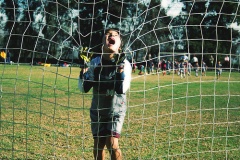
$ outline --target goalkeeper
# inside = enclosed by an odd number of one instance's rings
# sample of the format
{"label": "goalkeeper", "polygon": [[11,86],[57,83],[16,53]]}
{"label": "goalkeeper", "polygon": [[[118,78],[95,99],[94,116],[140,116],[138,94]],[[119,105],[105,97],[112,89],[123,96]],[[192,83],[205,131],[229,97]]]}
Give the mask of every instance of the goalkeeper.
{"label": "goalkeeper", "polygon": [[94,140],[94,148],[93,153],[95,159],[104,159],[105,155],[104,147],[106,146],[111,156],[112,160],[118,159],[116,160],[122,159],[122,154],[119,148],[119,144],[118,139],[120,136],[126,111],[126,93],[130,86],[131,76],[132,69],[130,63],[125,58],[124,53],[120,53],[121,49],[122,43],[119,30],[112,28],[106,30],[102,40],[103,45],[102,48],[102,53],[97,56],[90,61],[90,66],[82,65],[79,78],[79,87],[80,91],[87,93],[93,87],[93,93],[92,102],[90,110],[91,128]]}

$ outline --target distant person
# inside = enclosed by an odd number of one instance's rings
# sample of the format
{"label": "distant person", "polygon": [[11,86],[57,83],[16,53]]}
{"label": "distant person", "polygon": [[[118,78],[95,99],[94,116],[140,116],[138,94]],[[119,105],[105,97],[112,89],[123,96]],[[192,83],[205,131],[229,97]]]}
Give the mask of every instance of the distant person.
{"label": "distant person", "polygon": [[173,67],[174,65],[174,73],[177,74],[179,66],[179,61],[178,63],[177,59],[175,59],[174,63]]}
{"label": "distant person", "polygon": [[164,58],[161,63],[161,68],[163,76],[166,75],[166,70],[167,66],[166,61]]}
{"label": "distant person", "polygon": [[181,61],[179,67],[180,75],[181,79],[184,78],[185,78],[185,62],[183,61]]}
{"label": "distant person", "polygon": [[161,62],[162,64],[161,60],[158,59],[158,61],[156,65],[156,74],[160,73],[161,69]]}
{"label": "distant person", "polygon": [[135,60],[134,59],[132,66],[132,73],[135,73],[137,67],[136,64]]}
{"label": "distant person", "polygon": [[179,60],[180,61],[184,61],[184,62],[188,61],[188,57],[187,54],[182,56],[181,56]]}
{"label": "distant person", "polygon": [[166,65],[167,75],[170,75],[172,66],[172,64],[170,60],[167,60]]}
{"label": "distant person", "polygon": [[184,63],[185,62],[189,61],[188,60],[188,55],[187,54],[183,56]]}
{"label": "distant person", "polygon": [[145,65],[144,64],[146,63],[142,62],[138,67],[139,71],[138,75],[144,75],[145,71]]}
{"label": "distant person", "polygon": [[198,59],[195,54],[192,59],[192,62],[193,64],[198,63]]}
{"label": "distant person", "polygon": [[224,67],[228,69],[230,66],[230,59],[228,55],[226,55],[224,59],[225,62]]}
{"label": "distant person", "polygon": [[216,65],[216,71],[217,79],[219,79],[222,73],[222,65],[220,61],[218,61],[218,63]]}
{"label": "distant person", "polygon": [[206,76],[207,65],[206,64],[203,60],[202,62],[202,76]]}
{"label": "distant person", "polygon": [[187,68],[188,76],[191,76],[192,65],[190,61],[188,62],[187,63]]}
{"label": "distant person", "polygon": [[9,63],[10,65],[11,59],[11,54],[9,50],[8,49],[6,56],[6,63]]}
{"label": "distant person", "polygon": [[211,67],[214,67],[214,58],[211,54],[209,61],[210,60]]}
{"label": "distant person", "polygon": [[197,61],[196,63],[194,63],[195,76],[198,77],[199,65]]}
{"label": "distant person", "polygon": [[194,68],[195,72],[195,76],[198,77],[198,72],[199,68],[198,59],[195,54],[192,59],[192,63],[194,64],[192,64]]}
{"label": "distant person", "polygon": [[148,74],[152,73],[153,71],[153,65],[154,67],[153,61],[151,57],[151,54],[149,54],[147,62],[147,70]]}

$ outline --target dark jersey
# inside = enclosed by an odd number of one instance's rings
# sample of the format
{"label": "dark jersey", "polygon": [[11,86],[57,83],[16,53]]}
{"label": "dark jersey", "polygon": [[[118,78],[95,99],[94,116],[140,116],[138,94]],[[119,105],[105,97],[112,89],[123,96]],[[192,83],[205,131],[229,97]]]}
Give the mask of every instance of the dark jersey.
{"label": "dark jersey", "polygon": [[126,92],[130,86],[131,76],[131,67],[130,63],[126,60],[122,61],[124,62],[123,72],[118,74],[116,64],[110,61],[101,61],[101,57],[97,57],[92,59],[88,71],[82,75],[80,75],[79,83],[79,87],[82,92],[88,92],[93,87],[93,96],[92,100],[91,109],[94,113],[95,111],[101,115],[112,115],[125,114],[126,108]]}

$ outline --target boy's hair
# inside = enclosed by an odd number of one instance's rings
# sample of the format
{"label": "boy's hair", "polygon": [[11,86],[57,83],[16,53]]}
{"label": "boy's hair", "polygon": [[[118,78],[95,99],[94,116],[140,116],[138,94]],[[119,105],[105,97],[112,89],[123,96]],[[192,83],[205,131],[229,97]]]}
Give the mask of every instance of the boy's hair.
{"label": "boy's hair", "polygon": [[120,30],[117,28],[109,28],[105,30],[105,34],[109,32],[110,31],[116,31],[120,36]]}

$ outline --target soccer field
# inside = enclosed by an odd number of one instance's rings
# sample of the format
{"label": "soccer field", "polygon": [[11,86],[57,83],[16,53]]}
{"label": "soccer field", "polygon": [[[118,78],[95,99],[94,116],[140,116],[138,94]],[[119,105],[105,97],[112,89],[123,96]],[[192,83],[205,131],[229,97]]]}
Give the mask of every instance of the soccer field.
{"label": "soccer field", "polygon": [[[182,79],[175,74],[162,76],[162,74],[144,75],[140,76],[136,73],[133,73],[131,87],[128,93],[128,108],[122,133],[120,140],[120,144],[123,154],[123,158],[127,160],[148,159],[240,159],[240,73],[234,72],[224,71],[219,80],[216,80],[214,71],[208,71],[206,76],[195,77],[193,72],[192,75]],[[1,76],[0,81],[1,86],[0,113],[0,159],[92,159],[92,153],[93,141],[90,128],[89,108],[91,101],[91,92],[83,95],[78,89],[78,82],[79,68],[75,67],[51,67],[20,65],[0,65]]]}

